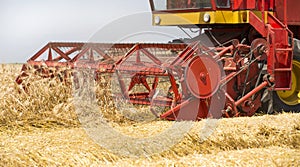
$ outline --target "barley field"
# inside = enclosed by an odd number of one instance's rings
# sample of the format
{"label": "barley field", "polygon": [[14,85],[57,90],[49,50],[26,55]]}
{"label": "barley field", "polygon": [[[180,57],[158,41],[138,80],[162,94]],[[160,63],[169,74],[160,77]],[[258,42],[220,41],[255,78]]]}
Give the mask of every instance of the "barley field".
{"label": "barley field", "polygon": [[[133,121],[124,115],[108,95],[111,90],[107,85],[100,83],[95,91],[96,111],[101,111],[101,116],[94,111],[93,104],[88,104],[89,99],[80,103],[76,99],[76,93],[83,94],[87,92],[77,92],[64,82],[60,82],[57,78],[49,79],[31,75],[23,82],[23,86],[15,83],[16,78],[20,72],[22,66],[18,64],[1,64],[0,69],[0,134],[0,166],[300,166],[300,113],[284,113],[278,114],[215,120],[209,119],[196,122],[175,122],[152,119],[145,121]],[[148,112],[147,108],[137,108],[142,112]],[[117,132],[119,136],[112,136],[112,132]],[[101,117],[100,123],[93,120]],[[97,131],[93,131],[94,125],[98,126]],[[101,143],[100,139],[107,139]],[[82,106],[83,110],[77,111]],[[26,89],[22,88],[26,84]],[[88,127],[93,124],[93,128]]]}

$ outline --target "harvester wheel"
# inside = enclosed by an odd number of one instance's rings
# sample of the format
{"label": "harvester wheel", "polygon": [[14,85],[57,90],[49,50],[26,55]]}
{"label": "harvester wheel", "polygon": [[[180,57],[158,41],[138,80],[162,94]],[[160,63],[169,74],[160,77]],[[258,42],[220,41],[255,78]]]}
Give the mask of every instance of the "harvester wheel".
{"label": "harvester wheel", "polygon": [[273,107],[275,111],[279,111],[279,112],[283,110],[286,111],[300,112],[300,55],[294,55],[293,65],[292,74],[292,83],[291,90],[287,91],[277,91],[273,93]]}

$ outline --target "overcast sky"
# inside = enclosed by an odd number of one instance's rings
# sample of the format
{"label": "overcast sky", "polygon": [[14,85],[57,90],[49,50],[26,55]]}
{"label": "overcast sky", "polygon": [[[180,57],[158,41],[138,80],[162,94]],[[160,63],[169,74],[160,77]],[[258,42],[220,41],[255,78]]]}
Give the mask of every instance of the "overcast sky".
{"label": "overcast sky", "polygon": [[161,42],[166,41],[168,37],[171,39],[175,36],[185,36],[178,28],[172,27],[153,27],[151,24],[150,6],[148,0],[0,0],[0,63],[7,63],[24,62],[42,47],[50,41],[60,41],[64,42],[69,41],[75,41],[82,42],[86,41],[105,42],[124,42],[128,41],[132,42],[136,41],[145,42]]}

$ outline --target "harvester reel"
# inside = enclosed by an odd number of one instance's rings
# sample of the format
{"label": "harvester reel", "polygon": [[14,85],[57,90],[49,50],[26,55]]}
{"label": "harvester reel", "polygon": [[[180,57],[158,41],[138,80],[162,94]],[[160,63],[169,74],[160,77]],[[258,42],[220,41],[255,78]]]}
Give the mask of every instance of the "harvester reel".
{"label": "harvester reel", "polygon": [[[79,88],[86,89],[85,83],[102,83],[104,76],[110,77],[112,99],[114,99],[116,107],[122,110],[121,113],[126,117],[132,120],[141,121],[153,120],[157,117],[168,120],[198,120],[209,117],[216,118],[220,118],[224,112],[225,106],[225,115],[234,116],[239,115],[238,109],[242,108],[247,115],[251,115],[258,109],[252,106],[259,106],[259,96],[254,95],[267,85],[266,81],[258,85],[255,82],[261,78],[258,73],[262,70],[257,66],[261,58],[268,50],[268,46],[264,39],[256,39],[250,46],[234,41],[233,45],[214,48],[209,48],[196,41],[189,44],[114,44],[115,45],[102,44],[54,43],[47,44],[45,48],[40,51],[27,62],[34,66],[42,66],[44,62],[36,60],[44,53],[48,58],[45,62],[50,69],[58,67],[66,67],[73,70],[72,75],[75,83],[75,88]],[[68,48],[57,56],[53,58],[53,50],[62,51],[64,47]],[[86,70],[90,71],[89,75],[78,76],[76,69],[83,73]],[[56,62],[59,58],[63,58],[66,60]],[[256,84],[259,89],[252,90]],[[43,74],[47,74],[38,68]],[[47,75],[44,77],[50,77],[53,75]],[[77,79],[79,84],[76,87]],[[74,55],[72,51],[77,51]],[[229,114],[232,109],[233,114]],[[236,57],[237,61],[233,61]],[[251,72],[247,69],[251,68]]]}

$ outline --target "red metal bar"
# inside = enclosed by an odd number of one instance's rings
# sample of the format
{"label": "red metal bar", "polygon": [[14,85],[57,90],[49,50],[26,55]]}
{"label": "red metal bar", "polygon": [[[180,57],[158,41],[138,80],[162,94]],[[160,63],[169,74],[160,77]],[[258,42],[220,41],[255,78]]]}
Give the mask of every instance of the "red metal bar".
{"label": "red metal bar", "polygon": [[261,0],[261,8],[262,20],[264,24],[265,22],[265,0]]}
{"label": "red metal bar", "polygon": [[159,65],[163,64],[161,63],[162,62],[147,50],[143,48],[143,49],[140,50],[155,63]]}
{"label": "red metal bar", "polygon": [[173,75],[169,74],[169,78],[171,83],[171,88],[174,94],[175,99],[177,102],[180,98],[179,92],[178,89],[176,82],[176,81]]}
{"label": "red metal bar", "polygon": [[95,51],[99,54],[106,60],[114,60],[112,58],[105,53],[99,49],[98,48],[94,48]]}
{"label": "red metal bar", "polygon": [[284,6],[283,11],[284,9],[283,13],[284,11],[284,23],[286,27],[287,25],[287,0],[284,0]]}
{"label": "red metal bar", "polygon": [[237,101],[235,102],[235,106],[237,106],[244,102],[246,100],[250,98],[250,97],[258,92],[264,88],[269,84],[267,83],[269,82],[265,81],[263,82],[251,91]]}
{"label": "red metal bar", "polygon": [[40,56],[48,49],[49,49],[49,43],[46,45],[33,56],[27,61],[34,61]]}
{"label": "red metal bar", "polygon": [[121,90],[123,95],[124,95],[126,99],[129,99],[129,95],[127,90],[125,86],[125,84],[123,78],[119,73],[119,72],[116,71],[117,78],[120,85]]}
{"label": "red metal bar", "polygon": [[269,10],[273,11],[274,9],[274,0],[270,0]]}
{"label": "red metal bar", "polygon": [[216,10],[216,5],[215,0],[211,0],[212,10]]}
{"label": "red metal bar", "polygon": [[139,49],[139,44],[135,44],[126,54],[125,56],[120,59],[116,62],[117,66],[119,64],[121,64],[129,58],[133,53]]}
{"label": "red metal bar", "polygon": [[164,119],[170,115],[172,115],[173,113],[175,120],[176,118],[175,113],[179,111],[181,108],[186,106],[190,103],[191,99],[188,99],[186,100],[175,107],[170,109],[170,110],[166,112],[161,115],[160,114],[160,118]]}
{"label": "red metal bar", "polygon": [[233,45],[231,45],[229,46],[224,48],[213,57],[213,58],[217,59],[215,58],[219,58],[223,56],[225,55],[223,54],[229,53],[227,52],[233,49]]}
{"label": "red metal bar", "polygon": [[52,61],[50,60],[54,59],[52,57],[52,52],[50,48],[49,51],[48,56],[48,60]]}
{"label": "red metal bar", "polygon": [[235,78],[235,76],[237,72],[232,72],[225,77],[225,78],[220,81],[221,84],[222,82],[221,87],[226,85],[228,81],[229,82],[234,76]]}
{"label": "red metal bar", "polygon": [[71,60],[71,62],[75,62],[86,53],[89,49],[90,48],[85,48]]}
{"label": "red metal bar", "polygon": [[89,60],[92,61],[94,61],[93,50],[91,49],[89,49],[89,53],[88,57],[89,55]]}
{"label": "red metal bar", "polygon": [[80,47],[80,48],[87,44],[88,43],[73,42],[51,42],[48,44],[52,46],[50,47]]}
{"label": "red metal bar", "polygon": [[117,70],[121,71],[125,71],[129,73],[136,73],[134,74],[138,73],[140,75],[146,75],[163,76],[168,76],[168,73],[164,70],[163,70],[159,67],[152,67],[142,66],[126,65],[122,65],[120,66],[116,66]]}
{"label": "red metal bar", "polygon": [[61,61],[59,60],[63,59],[63,57],[59,55],[59,56],[53,59],[52,61]]}
{"label": "red metal bar", "polygon": [[152,90],[155,90],[157,88],[159,80],[157,76],[155,76],[152,86]]}
{"label": "red metal bar", "polygon": [[269,37],[268,41],[271,42],[270,48],[269,50],[269,54],[267,58],[267,70],[270,75],[274,78],[274,73],[275,63],[274,59],[275,61],[275,50],[274,46],[275,40],[275,34],[272,30],[272,28],[269,24],[268,30],[269,28],[269,34],[268,39]]}
{"label": "red metal bar", "polygon": [[69,55],[81,49],[77,47],[74,47],[72,48],[64,54]]}
{"label": "red metal bar", "polygon": [[68,61],[72,60],[71,59],[71,58],[66,55],[64,55],[66,54],[59,49],[60,48],[55,47],[51,48],[55,51],[61,56]]}
{"label": "red metal bar", "polygon": [[265,27],[265,23],[260,20],[262,19],[259,19],[251,10],[249,13],[249,21],[252,26],[264,37],[268,36],[267,35],[267,32]]}
{"label": "red metal bar", "polygon": [[176,58],[172,63],[169,64],[172,66],[177,65],[181,63],[185,60],[195,52],[196,48],[199,44],[199,42],[196,42],[192,43],[186,47],[184,51],[179,55]]}

